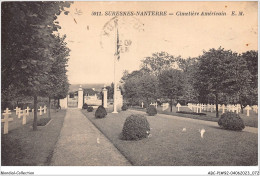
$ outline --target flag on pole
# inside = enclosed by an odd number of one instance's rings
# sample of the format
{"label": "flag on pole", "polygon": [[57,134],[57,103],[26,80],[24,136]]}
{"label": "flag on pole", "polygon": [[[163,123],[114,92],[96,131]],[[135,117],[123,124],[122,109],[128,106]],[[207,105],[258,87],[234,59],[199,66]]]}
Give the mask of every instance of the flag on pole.
{"label": "flag on pole", "polygon": [[117,41],[116,48],[117,46],[116,51],[116,53],[115,53],[117,57],[118,62],[120,58],[120,46],[121,46],[119,41],[119,37],[118,28],[117,29]]}

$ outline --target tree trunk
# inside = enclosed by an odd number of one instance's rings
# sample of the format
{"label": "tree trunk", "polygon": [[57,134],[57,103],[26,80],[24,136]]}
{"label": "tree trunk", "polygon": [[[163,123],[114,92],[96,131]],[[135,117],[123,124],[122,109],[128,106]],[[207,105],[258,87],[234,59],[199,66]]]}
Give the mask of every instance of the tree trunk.
{"label": "tree trunk", "polygon": [[170,103],[171,108],[170,110],[172,113],[172,108],[173,104],[172,101],[172,97]]}
{"label": "tree trunk", "polygon": [[37,129],[37,96],[34,96],[34,116],[33,127],[33,131],[36,131]]}
{"label": "tree trunk", "polygon": [[242,100],[240,99],[241,112],[243,115],[243,109]]}
{"label": "tree trunk", "polygon": [[150,107],[149,106],[149,98],[147,96],[146,100],[146,104],[147,104],[146,108]]}
{"label": "tree trunk", "polygon": [[51,108],[51,97],[49,97],[48,106],[48,118],[51,118],[51,112],[50,114]]}
{"label": "tree trunk", "polygon": [[216,118],[219,118],[218,105],[218,93],[215,94],[216,98]]}

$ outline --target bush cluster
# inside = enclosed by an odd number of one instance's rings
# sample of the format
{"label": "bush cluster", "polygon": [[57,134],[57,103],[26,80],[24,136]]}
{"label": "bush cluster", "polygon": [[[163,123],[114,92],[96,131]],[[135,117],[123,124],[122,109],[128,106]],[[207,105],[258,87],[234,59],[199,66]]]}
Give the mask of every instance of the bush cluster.
{"label": "bush cluster", "polygon": [[92,106],[88,106],[87,109],[88,112],[92,112],[94,109]]}
{"label": "bush cluster", "polygon": [[156,108],[152,105],[151,105],[147,108],[146,112],[149,116],[153,116],[157,114],[157,112]]}
{"label": "bush cluster", "polygon": [[129,107],[125,104],[123,104],[122,109],[121,107],[122,111],[126,111],[128,108]]}
{"label": "bush cluster", "polygon": [[223,128],[229,130],[242,131],[245,127],[243,120],[238,114],[231,112],[227,112],[223,114],[222,114],[218,122],[218,125]]}
{"label": "bush cluster", "polygon": [[88,107],[88,106],[85,102],[82,107],[82,109],[87,109]]}
{"label": "bush cluster", "polygon": [[127,118],[125,121],[122,132],[122,139],[125,140],[139,140],[148,137],[148,136],[150,133],[150,127],[149,122],[148,122],[146,117],[145,116],[136,114],[137,115],[132,115],[128,117]]}
{"label": "bush cluster", "polygon": [[98,118],[104,118],[107,114],[106,110],[102,105],[100,106],[99,106],[95,113],[95,117]]}
{"label": "bush cluster", "polygon": [[37,121],[37,126],[43,126],[47,125],[47,123],[52,119],[50,118],[42,118]]}

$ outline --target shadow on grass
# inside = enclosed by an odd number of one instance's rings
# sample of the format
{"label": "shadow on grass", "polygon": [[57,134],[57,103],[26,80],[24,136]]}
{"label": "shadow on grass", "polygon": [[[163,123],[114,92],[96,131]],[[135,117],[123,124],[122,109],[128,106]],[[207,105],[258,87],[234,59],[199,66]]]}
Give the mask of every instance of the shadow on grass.
{"label": "shadow on grass", "polygon": [[50,160],[61,130],[66,112],[65,110],[60,110],[62,111],[52,113],[52,120],[50,124],[42,128],[37,128],[39,130],[33,131],[32,127],[32,123],[29,123],[23,126],[21,126],[11,131],[6,135],[1,135],[1,160],[2,166],[38,166],[49,165]]}

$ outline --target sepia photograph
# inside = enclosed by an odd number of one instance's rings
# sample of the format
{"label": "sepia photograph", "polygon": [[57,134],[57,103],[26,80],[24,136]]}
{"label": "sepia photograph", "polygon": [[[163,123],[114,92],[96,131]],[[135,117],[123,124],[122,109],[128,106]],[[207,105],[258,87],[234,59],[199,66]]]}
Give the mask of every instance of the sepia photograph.
{"label": "sepia photograph", "polygon": [[258,158],[258,87],[258,1],[1,1],[1,175],[89,175],[124,174],[189,175],[260,175]]}

